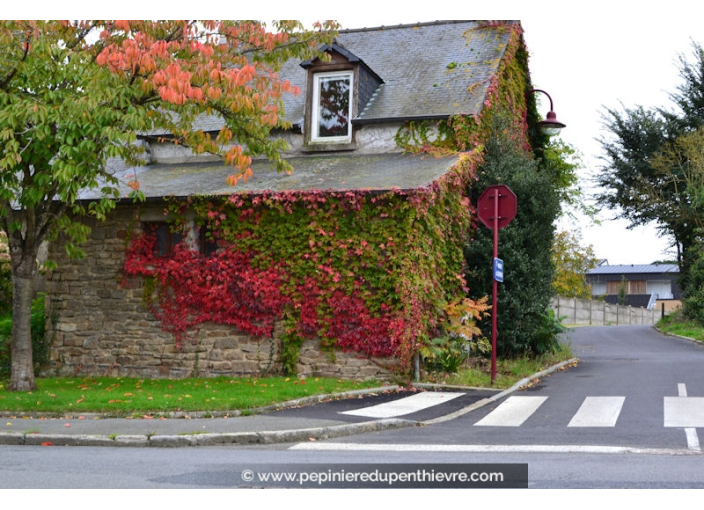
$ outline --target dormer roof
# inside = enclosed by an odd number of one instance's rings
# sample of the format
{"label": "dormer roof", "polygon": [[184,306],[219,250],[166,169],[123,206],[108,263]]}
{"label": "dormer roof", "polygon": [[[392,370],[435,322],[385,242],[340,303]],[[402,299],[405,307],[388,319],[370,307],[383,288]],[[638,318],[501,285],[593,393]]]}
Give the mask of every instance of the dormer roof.
{"label": "dormer roof", "polygon": [[[509,41],[510,31],[502,26],[486,25],[476,21],[440,21],[429,23],[341,31],[329,50],[360,61],[384,81],[374,97],[352,121],[357,124],[422,119],[439,119],[460,114],[474,115],[480,112],[490,82],[497,70]],[[294,124],[300,123],[304,116],[306,79],[307,69],[297,62],[289,62],[284,65],[279,74],[301,89],[302,95],[284,97],[285,118]]]}
{"label": "dormer roof", "polygon": [[[321,51],[328,53],[336,52],[346,59],[349,63],[360,63],[363,61],[357,56],[345,49],[342,45],[338,44],[337,39],[335,39],[332,44],[325,44],[320,47]],[[316,62],[320,62],[320,60],[317,56],[315,59],[306,60],[300,63],[300,66],[307,70],[310,67]]]}

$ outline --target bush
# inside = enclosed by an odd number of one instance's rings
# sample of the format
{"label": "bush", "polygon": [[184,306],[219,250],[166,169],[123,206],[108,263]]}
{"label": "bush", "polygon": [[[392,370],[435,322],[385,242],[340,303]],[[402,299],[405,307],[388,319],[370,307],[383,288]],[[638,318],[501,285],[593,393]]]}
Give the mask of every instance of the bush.
{"label": "bush", "polygon": [[456,299],[446,304],[443,317],[441,322],[444,335],[434,338],[421,348],[420,353],[423,359],[424,368],[428,371],[435,372],[456,373],[471,353],[485,353],[490,352],[491,346],[486,338],[482,337],[481,329],[477,325],[478,321],[488,317],[490,307],[487,303],[488,297],[484,297],[476,301],[468,298]]}
{"label": "bush", "polygon": [[691,259],[691,264],[682,281],[683,295],[683,313],[685,317],[704,326],[704,255],[701,251],[701,247],[697,246],[690,251]]}
{"label": "bush", "polygon": [[[50,349],[53,338],[47,338],[46,332],[45,295],[41,294],[32,302],[31,317],[31,328],[33,359],[35,375],[39,373],[43,368],[47,366],[50,360]],[[5,315],[0,320],[0,378],[4,379],[10,376],[11,369],[11,354],[10,354],[12,334],[12,319],[11,315]]]}
{"label": "bush", "polygon": [[6,315],[0,318],[0,379],[6,379],[10,374],[10,355],[9,350],[11,341],[12,327],[12,319],[10,315]]}
{"label": "bush", "polygon": [[[485,161],[471,190],[473,201],[490,185],[506,184],[517,195],[517,214],[514,220],[499,233],[499,256],[505,263],[505,282],[499,285],[498,298],[498,326],[497,351],[500,356],[507,357],[544,353],[555,350],[558,345],[558,330],[549,314],[554,269],[550,253],[554,236],[554,223],[560,211],[559,193],[550,172],[541,167],[519,142],[508,135],[511,131],[502,129],[498,118],[498,124],[486,145]],[[493,232],[480,224],[465,247],[467,266],[467,281],[471,298],[491,294],[492,278]],[[485,336],[490,336],[490,325],[488,321],[481,326]]]}
{"label": "bush", "polygon": [[12,299],[12,277],[9,253],[6,234],[2,231],[0,231],[0,316],[10,312]]}

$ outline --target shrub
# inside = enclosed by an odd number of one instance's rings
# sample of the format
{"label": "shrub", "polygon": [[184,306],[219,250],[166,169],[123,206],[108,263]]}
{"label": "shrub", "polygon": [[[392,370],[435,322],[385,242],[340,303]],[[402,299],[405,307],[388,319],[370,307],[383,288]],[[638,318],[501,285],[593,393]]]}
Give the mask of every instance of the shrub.
{"label": "shrub", "polygon": [[[45,294],[39,294],[32,304],[31,315],[31,327],[32,345],[34,368],[35,374],[38,374],[42,369],[48,365],[50,358],[50,349],[53,338],[46,335],[46,328],[47,318],[45,312]],[[11,369],[11,358],[10,354],[12,335],[12,318],[9,314],[0,318],[0,378],[3,379],[9,377]]]}
{"label": "shrub", "polygon": [[0,316],[11,311],[12,291],[12,278],[10,260],[6,234],[2,231],[0,231]]}
{"label": "shrub", "polygon": [[[519,141],[509,136],[510,131],[502,127],[502,120],[498,117],[493,136],[487,141],[485,161],[478,173],[478,180],[472,187],[473,203],[489,185],[506,184],[517,195],[517,214],[514,220],[499,233],[499,257],[505,262],[505,282],[499,285],[498,298],[498,329],[497,350],[499,355],[511,357],[527,354],[538,354],[554,350],[558,344],[558,334],[549,315],[554,270],[551,258],[551,250],[554,234],[554,223],[560,211],[560,200],[558,191],[549,172],[544,170]],[[492,276],[493,232],[483,226],[478,226],[466,246],[465,253],[468,268],[467,279],[471,298],[491,294]],[[485,335],[490,336],[490,325],[488,321],[481,326]]]}
{"label": "shrub", "polygon": [[429,371],[440,371],[448,373],[455,373],[471,353],[478,354],[484,354],[491,351],[491,346],[487,339],[483,337],[477,322],[488,316],[490,307],[487,303],[487,296],[477,301],[467,298],[454,300],[445,306],[442,330],[445,335],[434,338],[421,348],[420,351],[425,369]]}
{"label": "shrub", "polygon": [[688,318],[696,322],[701,325],[704,325],[704,256],[699,247],[692,248],[691,264],[682,282],[683,292],[683,314]]}

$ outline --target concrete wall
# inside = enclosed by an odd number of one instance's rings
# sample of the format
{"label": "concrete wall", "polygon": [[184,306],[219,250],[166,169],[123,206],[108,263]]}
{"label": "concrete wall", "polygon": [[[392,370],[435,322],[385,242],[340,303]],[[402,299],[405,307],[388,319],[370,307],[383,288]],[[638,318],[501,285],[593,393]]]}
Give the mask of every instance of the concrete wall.
{"label": "concrete wall", "polygon": [[653,325],[662,317],[661,307],[651,310],[611,304],[601,301],[559,297],[554,297],[551,302],[551,306],[557,317],[564,317],[563,324],[568,325]]}

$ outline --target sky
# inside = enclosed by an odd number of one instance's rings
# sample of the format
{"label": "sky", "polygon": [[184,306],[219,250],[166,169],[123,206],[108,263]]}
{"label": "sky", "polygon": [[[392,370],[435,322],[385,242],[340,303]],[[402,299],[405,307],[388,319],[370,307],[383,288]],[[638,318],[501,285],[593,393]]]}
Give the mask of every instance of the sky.
{"label": "sky", "polygon": [[[694,1],[671,0],[654,8],[647,3],[595,0],[584,2],[506,0],[502,2],[410,1],[399,3],[359,0],[346,4],[309,0],[303,3],[270,0],[265,3],[233,4],[231,10],[215,3],[193,7],[176,1],[169,11],[169,17],[231,17],[261,19],[276,17],[309,20],[328,18],[339,20],[344,29],[461,18],[480,19],[517,19],[521,21],[530,58],[529,65],[534,86],[545,90],[551,95],[557,117],[568,126],[559,136],[583,154],[584,168],[579,171],[586,194],[595,192],[590,181],[599,168],[601,151],[597,138],[607,133],[602,129],[601,115],[606,107],[618,109],[622,106],[670,107],[669,93],[674,92],[679,83],[678,58],[680,54],[691,55],[693,41],[704,44],[704,31]],[[614,211],[600,211],[600,224],[596,225],[584,218],[572,223],[561,222],[558,228],[581,231],[583,245],[592,245],[598,258],[607,259],[610,264],[645,264],[674,257],[667,238],[659,238],[653,225],[629,230],[625,221],[614,221]],[[134,0],[123,0],[116,8],[90,7],[78,2],[45,4],[42,17],[136,17],[156,18],[163,16],[160,5],[139,3]],[[24,12],[21,6],[9,8],[8,17],[33,18],[36,11]],[[541,94],[541,112],[545,116],[549,104]]]}

